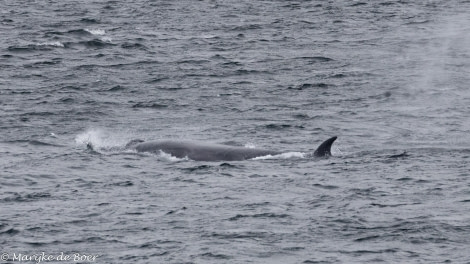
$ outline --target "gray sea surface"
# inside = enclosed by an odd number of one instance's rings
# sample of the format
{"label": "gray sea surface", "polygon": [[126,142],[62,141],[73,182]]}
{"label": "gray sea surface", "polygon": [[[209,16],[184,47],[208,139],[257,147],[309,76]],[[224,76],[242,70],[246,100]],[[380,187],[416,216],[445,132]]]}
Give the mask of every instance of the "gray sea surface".
{"label": "gray sea surface", "polygon": [[[0,0],[0,263],[69,263],[470,263],[470,1],[337,1],[251,1],[205,0],[201,1],[117,0],[110,1]],[[285,155],[243,161],[207,162],[176,158],[166,154],[137,153],[124,147],[132,139],[153,140],[189,140],[286,151]],[[331,158],[319,159],[306,157],[325,139],[338,135]]]}

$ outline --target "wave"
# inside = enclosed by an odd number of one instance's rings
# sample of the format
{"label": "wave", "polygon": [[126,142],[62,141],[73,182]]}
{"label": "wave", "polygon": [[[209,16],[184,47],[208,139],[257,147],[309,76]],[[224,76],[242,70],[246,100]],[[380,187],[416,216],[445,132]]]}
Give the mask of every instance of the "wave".
{"label": "wave", "polygon": [[70,48],[76,46],[84,46],[88,48],[102,48],[110,46],[114,46],[116,45],[111,42],[111,39],[107,38],[102,38],[104,39],[95,39],[83,41],[73,42],[68,42],[64,44],[66,48]]}
{"label": "wave", "polygon": [[54,49],[55,48],[64,48],[65,46],[64,44],[58,41],[53,41],[55,42],[46,42],[33,44],[21,45],[16,45],[10,46],[6,49],[11,52],[25,52],[44,51],[50,51]]}
{"label": "wave", "polygon": [[93,35],[96,35],[101,36],[106,34],[105,30],[103,29],[86,29],[88,28],[84,29],[84,31],[88,32]]}

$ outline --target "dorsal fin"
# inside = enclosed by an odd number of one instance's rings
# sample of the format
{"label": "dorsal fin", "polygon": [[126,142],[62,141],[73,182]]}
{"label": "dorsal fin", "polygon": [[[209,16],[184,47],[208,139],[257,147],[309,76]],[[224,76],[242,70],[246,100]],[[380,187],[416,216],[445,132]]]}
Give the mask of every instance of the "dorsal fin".
{"label": "dorsal fin", "polygon": [[320,157],[331,156],[331,147],[333,143],[337,138],[337,136],[334,136],[325,141],[315,150],[314,155],[316,157]]}

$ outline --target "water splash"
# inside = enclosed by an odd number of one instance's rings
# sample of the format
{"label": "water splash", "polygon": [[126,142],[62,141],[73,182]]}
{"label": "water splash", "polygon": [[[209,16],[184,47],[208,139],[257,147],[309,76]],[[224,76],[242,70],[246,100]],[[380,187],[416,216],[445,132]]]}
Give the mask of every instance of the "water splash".
{"label": "water splash", "polygon": [[97,128],[91,128],[82,133],[78,134],[75,138],[75,144],[83,146],[91,146],[94,150],[101,151],[111,151],[115,149],[123,149],[127,141],[127,137],[122,137],[116,134],[113,134],[103,129]]}

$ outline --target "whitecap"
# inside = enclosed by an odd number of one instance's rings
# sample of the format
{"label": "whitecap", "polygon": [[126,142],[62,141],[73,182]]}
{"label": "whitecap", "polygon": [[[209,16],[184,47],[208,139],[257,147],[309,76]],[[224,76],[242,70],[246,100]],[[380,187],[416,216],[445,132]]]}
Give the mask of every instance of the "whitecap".
{"label": "whitecap", "polygon": [[102,37],[101,39],[103,42],[112,43],[112,39],[109,37]]}
{"label": "whitecap", "polygon": [[50,42],[38,43],[37,46],[47,46],[60,47],[64,47],[64,44],[60,43],[62,42],[56,41],[54,42]]}
{"label": "whitecap", "polygon": [[97,35],[102,36],[100,35],[105,35],[106,33],[104,29],[86,29],[84,30],[90,33],[90,34]]}

